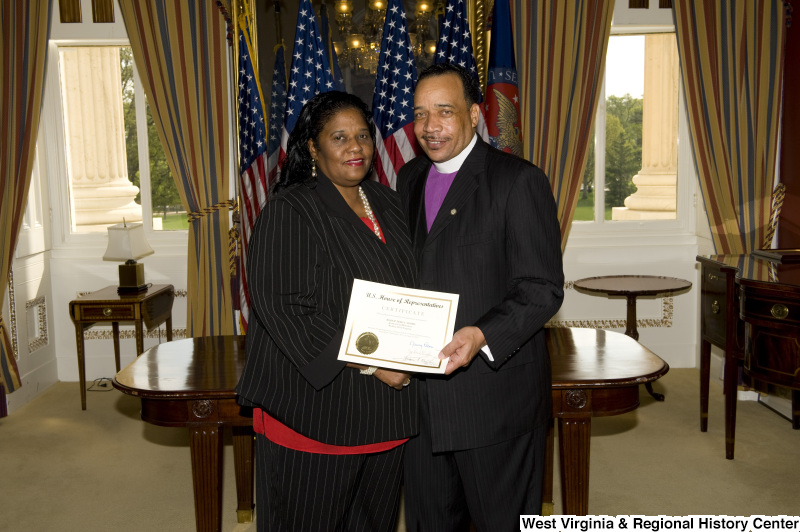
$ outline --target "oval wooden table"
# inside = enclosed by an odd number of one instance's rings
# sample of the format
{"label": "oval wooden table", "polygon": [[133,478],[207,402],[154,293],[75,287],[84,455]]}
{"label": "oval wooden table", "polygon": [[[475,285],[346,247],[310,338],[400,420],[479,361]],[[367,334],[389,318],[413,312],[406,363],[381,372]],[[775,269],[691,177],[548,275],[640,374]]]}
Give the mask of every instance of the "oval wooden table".
{"label": "oval wooden table", "polygon": [[[563,509],[562,513],[568,515],[588,515],[590,439],[592,417],[619,415],[636,409],[639,405],[639,385],[654,381],[668,372],[668,364],[632,338],[621,333],[596,329],[572,328],[551,328],[546,331],[552,369],[553,416],[557,419],[559,435],[559,456]],[[549,443],[549,457],[546,461],[547,469],[543,500],[552,507],[552,438]]]}
{"label": "oval wooden table", "polygon": [[[253,498],[253,445],[251,412],[236,403],[235,388],[245,362],[244,336],[225,336],[186,339],[161,344],[148,350],[115,376],[112,384],[122,392],[142,399],[141,417],[144,421],[162,426],[187,427],[191,434],[191,450],[197,530],[221,530],[222,472],[222,429],[229,426],[233,428],[239,522],[245,522],[252,518]],[[590,431],[592,417],[616,415],[634,410],[639,404],[639,384],[656,380],[668,371],[668,364],[631,338],[620,333],[593,329],[559,328],[546,330],[553,372],[552,382],[553,414],[558,421],[563,514],[586,515],[588,511]],[[544,500],[552,503],[553,441],[551,437]]]}
{"label": "oval wooden table", "polygon": [[189,428],[196,523],[197,531],[221,531],[223,428],[232,427],[238,505],[237,514],[239,523],[252,521],[253,499],[253,448],[252,411],[237,404],[234,390],[245,363],[245,336],[217,336],[185,339],[160,344],[146,351],[114,377],[112,385],[123,393],[142,398],[141,418],[145,421],[160,426]]}
{"label": "oval wooden table", "polygon": [[[595,294],[626,297],[627,302],[626,325],[625,334],[636,340],[639,340],[636,306],[637,298],[646,296],[670,295],[691,288],[692,283],[683,279],[671,277],[640,275],[612,275],[587,278],[574,281],[573,285],[576,289]],[[652,386],[649,382],[645,388],[656,400],[663,401],[664,395],[654,392]]]}

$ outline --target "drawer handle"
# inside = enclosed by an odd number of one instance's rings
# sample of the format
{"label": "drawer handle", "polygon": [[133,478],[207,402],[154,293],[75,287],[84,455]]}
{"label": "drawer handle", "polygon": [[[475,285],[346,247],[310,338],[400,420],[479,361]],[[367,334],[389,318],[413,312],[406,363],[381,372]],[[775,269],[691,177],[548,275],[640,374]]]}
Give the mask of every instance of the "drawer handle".
{"label": "drawer handle", "polygon": [[772,306],[771,311],[772,316],[778,319],[785,319],[789,313],[789,309],[784,305],[780,304],[776,304]]}
{"label": "drawer handle", "polygon": [[108,317],[112,315],[112,309],[110,308],[104,308],[102,314],[106,317]]}
{"label": "drawer handle", "polygon": [[719,277],[717,275],[710,273],[708,275],[708,279],[712,281],[720,280],[719,279]]}
{"label": "drawer handle", "polygon": [[718,314],[720,310],[720,306],[717,300],[715,300],[711,305],[711,312],[714,314]]}

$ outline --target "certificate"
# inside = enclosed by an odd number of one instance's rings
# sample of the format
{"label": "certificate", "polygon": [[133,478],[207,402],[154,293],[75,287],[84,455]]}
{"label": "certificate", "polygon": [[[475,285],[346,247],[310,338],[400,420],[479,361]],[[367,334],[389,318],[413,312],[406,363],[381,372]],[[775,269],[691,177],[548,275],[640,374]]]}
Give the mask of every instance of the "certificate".
{"label": "certificate", "polygon": [[339,360],[415,373],[444,373],[448,361],[438,359],[439,352],[452,339],[459,295],[453,294],[406,288],[356,279],[353,285],[343,339],[338,356]]}

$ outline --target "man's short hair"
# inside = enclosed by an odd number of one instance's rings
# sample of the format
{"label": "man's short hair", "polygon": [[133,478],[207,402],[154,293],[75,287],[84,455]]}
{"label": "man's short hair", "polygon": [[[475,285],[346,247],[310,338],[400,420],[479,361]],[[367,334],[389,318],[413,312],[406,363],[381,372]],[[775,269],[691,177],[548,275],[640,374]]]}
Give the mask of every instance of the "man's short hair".
{"label": "man's short hair", "polygon": [[448,63],[436,63],[426,68],[419,74],[417,84],[427,78],[449,74],[456,74],[460,79],[462,84],[464,95],[468,108],[480,101],[480,89],[478,81],[468,70],[460,66]]}

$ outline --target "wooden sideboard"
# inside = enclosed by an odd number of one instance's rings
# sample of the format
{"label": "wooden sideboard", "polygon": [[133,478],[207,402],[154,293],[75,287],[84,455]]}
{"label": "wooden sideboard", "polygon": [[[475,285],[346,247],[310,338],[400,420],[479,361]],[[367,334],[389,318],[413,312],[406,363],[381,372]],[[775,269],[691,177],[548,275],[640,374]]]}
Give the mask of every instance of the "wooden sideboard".
{"label": "wooden sideboard", "polygon": [[[800,361],[796,338],[800,337],[800,322],[782,321],[769,313],[772,306],[800,296],[800,264],[780,264],[751,254],[747,255],[714,255],[696,257],[701,265],[701,296],[700,417],[701,431],[707,431],[711,344],[724,350],[723,388],[725,396],[725,451],[727,459],[734,459],[737,387],[741,380],[766,382],[797,389],[800,385],[800,364],[795,365],[794,382],[799,384],[790,385],[792,379],[776,377],[796,361]],[[795,390],[793,394],[793,428],[800,428],[800,393]],[[771,331],[777,328],[782,329],[782,333],[795,335],[786,337],[780,343]],[[761,362],[754,372],[752,361],[755,349]],[[800,318],[800,308],[791,314],[794,319]],[[762,366],[781,368],[767,371]],[[753,345],[753,338],[761,338]],[[792,308],[800,306],[799,300]],[[772,318],[766,319],[764,312]]]}

